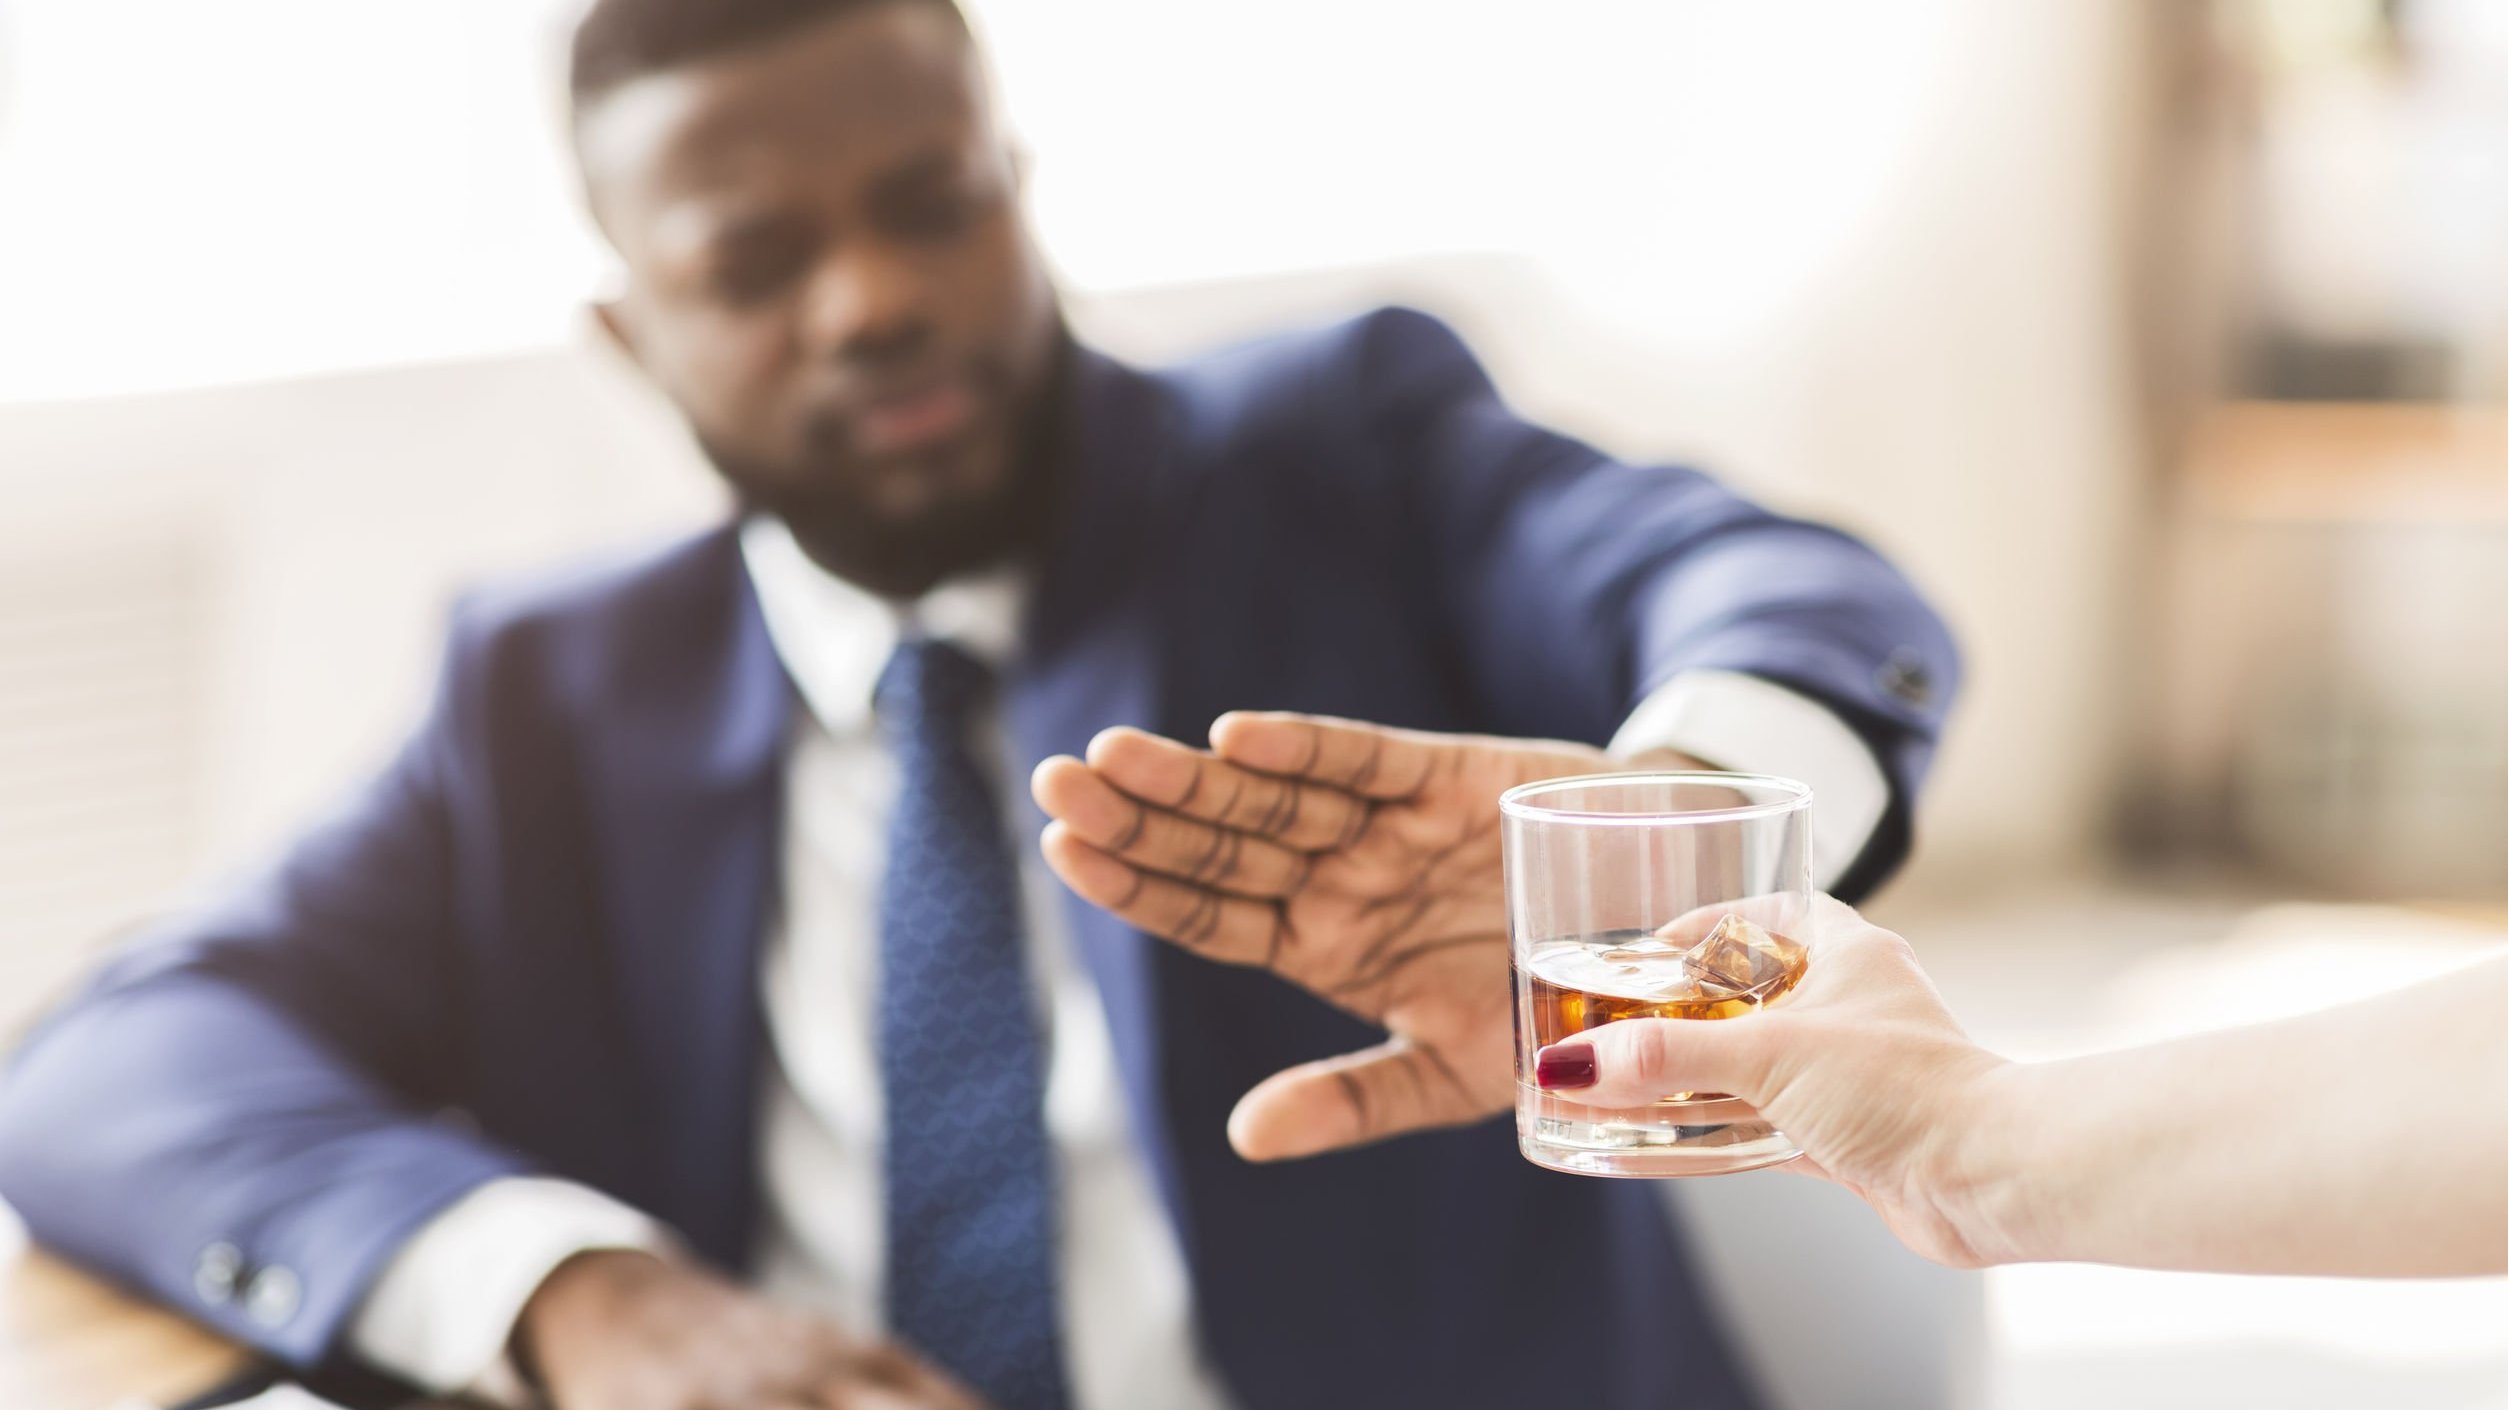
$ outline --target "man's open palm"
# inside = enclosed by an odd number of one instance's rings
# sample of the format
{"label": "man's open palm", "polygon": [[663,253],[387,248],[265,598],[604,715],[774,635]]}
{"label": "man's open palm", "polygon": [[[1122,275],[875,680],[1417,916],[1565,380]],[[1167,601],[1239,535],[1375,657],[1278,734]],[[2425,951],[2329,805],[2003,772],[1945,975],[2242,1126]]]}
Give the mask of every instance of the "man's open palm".
{"label": "man's open palm", "polygon": [[1615,768],[1604,752],[1578,744],[1422,733],[1302,715],[1230,714],[1213,725],[1211,753],[1127,728],[1099,734],[1084,761],[1062,756],[1040,765],[1032,782],[1038,803],[1055,819],[1042,840],[1046,860],[1077,893],[1139,927],[1216,961],[1267,968],[1389,1032],[1381,1046],[1280,1072],[1246,1095],[1229,1121],[1232,1143],[1251,1160],[1305,1156],[1419,1129],[1473,1122],[1508,1108],[1513,1099],[1508,941],[1496,799],[1515,784]]}

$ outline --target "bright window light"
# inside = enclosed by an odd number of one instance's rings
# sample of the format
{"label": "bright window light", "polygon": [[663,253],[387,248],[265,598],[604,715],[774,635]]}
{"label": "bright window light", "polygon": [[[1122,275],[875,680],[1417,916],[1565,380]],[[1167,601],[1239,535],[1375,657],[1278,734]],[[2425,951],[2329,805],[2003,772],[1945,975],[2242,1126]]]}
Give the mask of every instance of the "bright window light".
{"label": "bright window light", "polygon": [[[1722,338],[1797,296],[1843,248],[1920,132],[1950,0],[1882,6],[1839,0],[1736,6],[1717,0],[1560,0],[1538,7],[1459,0],[1282,0],[1257,12],[1155,0],[976,0],[1020,133],[1036,154],[1035,215],[1055,262],[1081,291],[1398,259],[1424,252],[1509,251],[1540,257],[1599,308],[1676,307],[1692,340]],[[304,0],[0,0],[0,401],[110,394],[544,347],[574,335],[581,301],[602,284],[607,258],[576,208],[556,110],[562,31],[581,0],[441,0],[401,5]]]}

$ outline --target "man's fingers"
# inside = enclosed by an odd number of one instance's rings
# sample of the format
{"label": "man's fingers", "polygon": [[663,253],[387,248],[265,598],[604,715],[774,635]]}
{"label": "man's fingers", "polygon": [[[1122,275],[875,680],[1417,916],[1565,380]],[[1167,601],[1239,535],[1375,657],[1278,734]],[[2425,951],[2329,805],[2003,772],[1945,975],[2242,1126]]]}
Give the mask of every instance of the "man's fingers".
{"label": "man's fingers", "polygon": [[927,1385],[932,1379],[931,1374],[910,1354],[894,1343],[880,1343],[864,1347],[855,1352],[847,1369],[848,1376],[873,1385],[895,1389],[915,1389]]}
{"label": "man's fingers", "polygon": [[1221,758],[1269,774],[1312,780],[1377,801],[1405,800],[1417,796],[1435,773],[1441,752],[1461,747],[1457,741],[1353,721],[1289,713],[1237,712],[1220,717],[1211,730],[1212,745]]}
{"label": "man's fingers", "polygon": [[1419,1130],[1470,1123],[1493,1113],[1472,1097],[1463,1079],[1438,1052],[1398,1037],[1374,1048],[1291,1068],[1263,1081],[1240,1100],[1227,1123],[1230,1143],[1243,1158],[1256,1162],[1294,1159],[1360,1145]]}
{"label": "man's fingers", "polygon": [[848,1376],[822,1389],[816,1399],[808,1404],[807,1410],[931,1410],[932,1402],[903,1390],[872,1384]]}
{"label": "man's fingers", "polygon": [[1035,773],[1031,787],[1039,805],[1083,840],[1131,864],[1190,882],[1260,899],[1285,897],[1302,885],[1311,868],[1310,856],[1248,833],[1191,820],[1151,806],[1123,792],[1087,764],[1065,757],[1045,761]]}
{"label": "man's fingers", "polygon": [[1282,952],[1286,921],[1277,906],[1182,882],[1139,868],[1085,841],[1064,822],[1057,821],[1046,828],[1040,846],[1049,865],[1080,896],[1139,928],[1213,960],[1243,965],[1270,966]]}
{"label": "man's fingers", "polygon": [[868,1348],[856,1355],[842,1372],[832,1377],[819,1392],[820,1402],[827,1410],[980,1410],[973,1395],[894,1345]]}
{"label": "man's fingers", "polygon": [[1719,1092],[1752,1103],[1765,1098],[1774,1030],[1783,1017],[1772,1013],[1722,1020],[1633,1019],[1607,1023],[1542,1049],[1536,1060],[1542,1086],[1557,1097],[1605,1109],[1635,1108],[1686,1092]]}
{"label": "man's fingers", "polygon": [[1221,760],[1209,753],[1134,729],[1116,728],[1100,732],[1089,745],[1087,762],[1119,791],[1163,809],[1200,821],[1258,835],[1299,851],[1315,851],[1345,845],[1363,830],[1369,805],[1348,793],[1279,778]]}

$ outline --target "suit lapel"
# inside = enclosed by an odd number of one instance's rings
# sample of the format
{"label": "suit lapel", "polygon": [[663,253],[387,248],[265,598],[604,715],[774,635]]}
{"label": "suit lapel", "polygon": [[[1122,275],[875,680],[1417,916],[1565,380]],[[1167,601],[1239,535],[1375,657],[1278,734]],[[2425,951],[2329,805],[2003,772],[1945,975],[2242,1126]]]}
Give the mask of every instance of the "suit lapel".
{"label": "suit lapel", "polygon": [[613,807],[593,824],[610,836],[608,898],[636,1089],[648,1098],[642,1121],[647,1208],[675,1224],[705,1256],[734,1269],[748,1260],[756,1211],[758,1135],[754,1100],[764,1042],[758,982],[759,950],[776,890],[782,769],[792,708],[792,690],[769,640],[732,531],[726,529],[701,547],[701,575],[685,601],[654,614],[640,681],[613,704]]}
{"label": "suit lapel", "polygon": [[[1147,541],[1148,498],[1159,490],[1158,470],[1173,437],[1168,404],[1156,382],[1085,350],[1075,371],[1079,408],[1066,502],[1029,606],[1020,662],[1006,685],[1005,720],[1024,777],[1039,761],[1057,754],[1081,754],[1096,732],[1118,724],[1157,729],[1163,694],[1158,676],[1159,625],[1149,584],[1157,546]],[[1135,1127],[1172,1218],[1182,1211],[1177,1169],[1164,1119],[1152,941],[1066,891],[1062,897],[1076,946],[1101,995]],[[1030,803],[1021,845],[1032,847],[1044,820]]]}

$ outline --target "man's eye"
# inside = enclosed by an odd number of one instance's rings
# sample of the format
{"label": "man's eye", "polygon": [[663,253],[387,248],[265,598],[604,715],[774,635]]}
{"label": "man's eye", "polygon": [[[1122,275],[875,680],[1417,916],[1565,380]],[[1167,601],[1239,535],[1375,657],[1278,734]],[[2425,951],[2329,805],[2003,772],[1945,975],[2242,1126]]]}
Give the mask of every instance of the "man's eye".
{"label": "man's eye", "polygon": [[708,280],[718,295],[733,303],[753,303],[769,298],[786,288],[807,269],[812,253],[812,243],[807,232],[794,227],[776,227],[738,232],[723,241],[713,256]]}
{"label": "man's eye", "polygon": [[893,201],[883,213],[883,223],[900,238],[937,241],[952,238],[967,229],[981,213],[986,203],[981,194],[956,185],[915,192]]}

